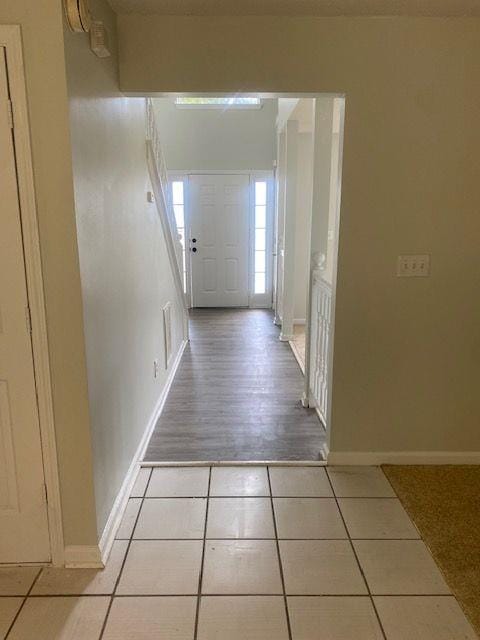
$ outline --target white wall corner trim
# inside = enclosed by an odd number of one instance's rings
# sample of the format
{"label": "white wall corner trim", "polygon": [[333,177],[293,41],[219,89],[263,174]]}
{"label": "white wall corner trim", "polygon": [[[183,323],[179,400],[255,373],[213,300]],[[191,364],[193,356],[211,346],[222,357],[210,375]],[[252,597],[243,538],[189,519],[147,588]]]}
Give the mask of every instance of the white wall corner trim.
{"label": "white wall corner trim", "polygon": [[376,465],[387,464],[410,465],[419,464],[430,465],[480,464],[480,451],[467,451],[463,452],[447,451],[404,451],[366,452],[335,451],[331,452],[327,452],[327,461],[328,465]]}
{"label": "white wall corner trim", "polygon": [[104,569],[104,564],[102,561],[100,550],[98,545],[73,545],[65,547],[64,556],[66,568],[80,568],[84,569],[89,568],[100,569]]}
{"label": "white wall corner trim", "polygon": [[145,430],[112,508],[99,542],[99,550],[102,561],[105,565],[108,558],[125,510],[151,436],[163,408],[184,351],[188,341],[184,340],[180,346],[174,360],[168,377],[146,426]]}

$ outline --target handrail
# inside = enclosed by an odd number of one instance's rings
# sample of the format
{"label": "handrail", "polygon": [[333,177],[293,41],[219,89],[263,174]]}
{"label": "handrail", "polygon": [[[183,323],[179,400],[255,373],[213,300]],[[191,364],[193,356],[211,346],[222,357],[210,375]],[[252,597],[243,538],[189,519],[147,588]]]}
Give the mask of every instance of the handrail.
{"label": "handrail", "polygon": [[175,247],[178,266],[183,280],[183,249],[181,244],[175,217],[168,177],[167,167],[160,142],[160,138],[156,124],[152,100],[150,98],[146,100],[147,116],[147,140],[150,141],[159,179],[164,201],[166,205],[166,212],[171,232]]}
{"label": "handrail", "polygon": [[146,112],[147,116],[146,131],[147,164],[156,205],[164,235],[175,284],[184,312],[184,327],[185,337],[188,337],[188,307],[184,291],[183,272],[183,250],[180,242],[168,185],[168,176],[166,164],[161,147],[158,133],[155,122],[153,106],[151,99],[146,99]]}

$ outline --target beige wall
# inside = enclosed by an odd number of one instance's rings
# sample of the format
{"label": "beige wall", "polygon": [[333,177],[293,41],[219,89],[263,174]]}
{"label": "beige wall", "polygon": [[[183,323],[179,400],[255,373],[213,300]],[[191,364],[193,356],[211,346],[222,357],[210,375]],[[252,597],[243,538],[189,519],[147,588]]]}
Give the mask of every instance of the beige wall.
{"label": "beige wall", "polygon": [[[480,237],[480,182],[478,178],[479,120],[480,21],[476,19],[223,17],[121,16],[119,20],[121,51],[121,86],[127,91],[223,91],[346,92],[346,112],[334,364],[334,383],[331,449],[336,451],[453,450],[480,450],[478,381],[480,376],[478,328],[480,321],[480,262],[477,257]],[[396,279],[394,270],[398,253],[431,252],[432,274],[428,279]]]}
{"label": "beige wall", "polygon": [[63,46],[62,5],[56,0],[4,0],[0,4],[0,24],[20,24],[22,32],[31,134],[34,174],[43,271],[57,447],[58,453],[65,542],[69,545],[93,545],[97,538],[95,520],[91,454],[82,316],[82,308],[74,212],[68,124],[68,113]]}
{"label": "beige wall", "polygon": [[265,100],[261,109],[212,109],[176,108],[173,99],[156,99],[154,103],[157,122],[161,135],[162,145],[169,170],[265,170],[272,171],[275,157],[275,122],[277,111],[277,100]]}
{"label": "beige wall", "polygon": [[[162,308],[169,301],[173,302],[173,354],[177,354],[182,338],[181,306],[177,297],[156,205],[147,203],[147,190],[151,190],[147,174],[145,136],[145,100],[141,98],[126,98],[118,91],[115,22],[113,13],[104,0],[91,0],[90,5],[94,18],[103,20],[108,30],[112,54],[110,58],[100,59],[91,52],[87,34],[64,33],[69,96],[76,211],[83,297],[98,530],[100,535],[166,381]],[[160,375],[154,378],[154,359],[159,359]]]}

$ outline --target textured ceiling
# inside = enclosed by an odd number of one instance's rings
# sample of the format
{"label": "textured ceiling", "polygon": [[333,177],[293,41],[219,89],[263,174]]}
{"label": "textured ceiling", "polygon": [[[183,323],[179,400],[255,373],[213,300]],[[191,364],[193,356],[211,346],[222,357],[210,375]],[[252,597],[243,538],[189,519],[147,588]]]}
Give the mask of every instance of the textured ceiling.
{"label": "textured ceiling", "polygon": [[309,16],[339,16],[343,15],[358,16],[366,15],[383,16],[393,15],[406,16],[480,16],[480,0],[109,0],[113,9],[119,13],[130,13],[176,15],[264,15]]}

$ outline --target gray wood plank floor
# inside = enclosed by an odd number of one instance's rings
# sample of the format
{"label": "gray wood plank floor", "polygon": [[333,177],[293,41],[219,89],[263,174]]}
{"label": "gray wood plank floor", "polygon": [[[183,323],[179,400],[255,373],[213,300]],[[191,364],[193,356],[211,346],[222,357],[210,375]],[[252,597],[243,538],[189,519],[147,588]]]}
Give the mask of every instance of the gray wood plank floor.
{"label": "gray wood plank floor", "polygon": [[321,460],[321,447],[325,439],[325,432],[314,410],[303,408],[300,401],[303,385],[303,375],[288,344],[278,340],[279,329],[273,324],[273,315],[269,310],[233,309],[194,309],[190,316],[190,342],[184,353],[163,410],[150,441],[144,461],[184,461],[229,460],[233,461],[264,460]]}

